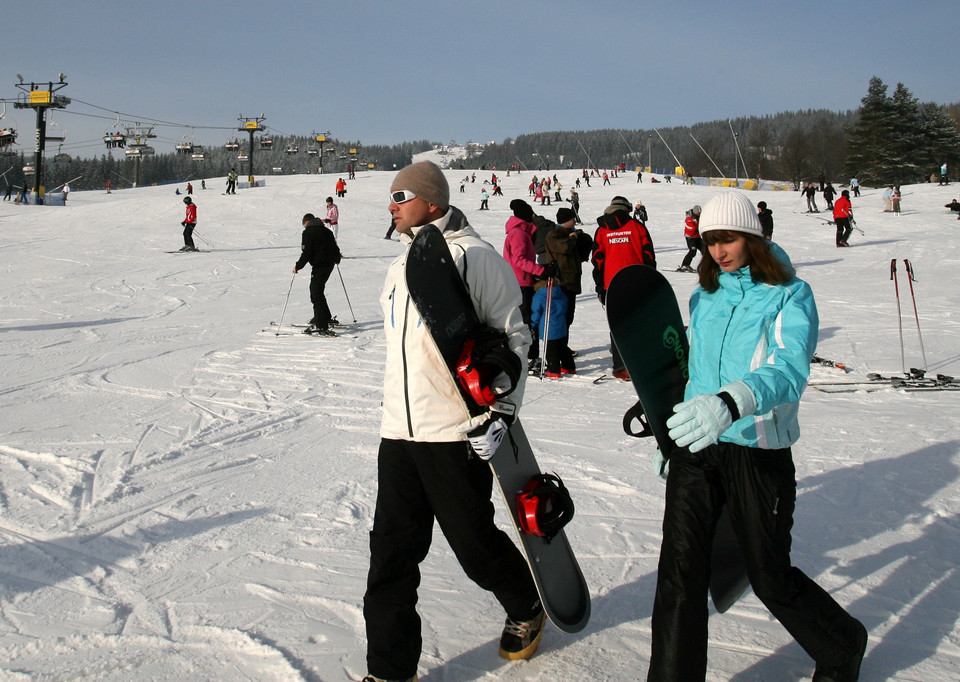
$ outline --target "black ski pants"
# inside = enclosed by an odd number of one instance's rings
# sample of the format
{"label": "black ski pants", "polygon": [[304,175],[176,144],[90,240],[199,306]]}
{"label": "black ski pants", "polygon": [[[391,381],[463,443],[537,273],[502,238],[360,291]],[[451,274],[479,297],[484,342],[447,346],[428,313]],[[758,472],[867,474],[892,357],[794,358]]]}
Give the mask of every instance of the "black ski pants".
{"label": "black ski pants", "polygon": [[852,232],[852,228],[849,218],[835,218],[836,230],[836,242],[837,246],[846,243]]}
{"label": "black ski pants", "polygon": [[791,533],[796,497],[795,470],[790,449],[764,450],[721,442],[695,454],[680,448],[671,455],[667,484],[662,543],[652,623],[652,649],[648,680],[659,682],[690,682],[705,679],[707,662],[708,616],[707,605],[712,539],[722,507],[726,503],[754,593],[817,663],[829,667],[845,664],[858,653],[856,620],[844,611],[828,593],[790,563]]}
{"label": "black ski pants", "polygon": [[334,264],[319,264],[312,267],[310,285],[310,295],[314,313],[313,321],[316,326],[322,329],[328,327],[331,317],[331,313],[325,295],[325,286],[335,266]]}
{"label": "black ski pants", "polygon": [[192,236],[196,223],[184,223],[184,229],[183,233],[184,243],[186,247],[193,249],[195,246]]}
{"label": "black ski pants", "polygon": [[524,556],[507,535],[495,525],[491,496],[493,481],[489,464],[472,454],[466,442],[431,443],[381,439],[378,457],[378,494],[370,540],[371,557],[364,603],[364,616],[366,624],[368,674],[387,679],[407,679],[416,673],[422,645],[417,590],[421,580],[419,565],[429,553],[435,519],[467,576],[482,588],[492,592],[512,619],[527,620],[540,611],[538,594]]}
{"label": "black ski pants", "polygon": [[698,253],[703,254],[703,242],[702,238],[698,238],[685,237],[685,239],[688,251],[681,263],[681,267],[690,267],[693,259]]}

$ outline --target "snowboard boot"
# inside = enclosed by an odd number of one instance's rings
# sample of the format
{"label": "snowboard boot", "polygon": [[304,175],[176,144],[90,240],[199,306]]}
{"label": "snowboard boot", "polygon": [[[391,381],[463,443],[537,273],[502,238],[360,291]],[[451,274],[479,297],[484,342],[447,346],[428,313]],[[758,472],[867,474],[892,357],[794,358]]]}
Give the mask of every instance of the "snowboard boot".
{"label": "snowboard boot", "polygon": [[535,358],[528,361],[528,374],[532,376],[539,375],[541,371],[542,365],[542,358]]}
{"label": "snowboard boot", "polygon": [[631,379],[628,370],[624,369],[620,369],[616,370],[612,373],[614,377],[623,381],[630,381]]}
{"label": "snowboard boot", "polygon": [[868,639],[868,634],[864,626],[858,620],[856,624],[857,652],[845,665],[830,667],[822,666],[818,663],[811,682],[856,682],[859,678],[861,663],[865,653]]}
{"label": "snowboard boot", "polygon": [[377,677],[370,675],[366,675],[360,682],[418,682],[418,678],[417,674],[412,677],[402,680],[399,679],[395,680]]}
{"label": "snowboard boot", "polygon": [[500,642],[499,654],[503,659],[512,660],[529,659],[535,654],[541,639],[546,617],[545,612],[541,610],[539,614],[526,621],[517,621],[507,617]]}

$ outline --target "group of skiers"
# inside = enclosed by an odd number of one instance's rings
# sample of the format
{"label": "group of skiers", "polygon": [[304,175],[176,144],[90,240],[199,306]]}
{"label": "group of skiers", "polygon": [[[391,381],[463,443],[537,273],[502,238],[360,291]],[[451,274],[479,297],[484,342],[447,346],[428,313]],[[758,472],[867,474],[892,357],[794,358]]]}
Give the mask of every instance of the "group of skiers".
{"label": "group of skiers", "polygon": [[[707,666],[707,595],[712,537],[723,504],[727,505],[755,593],[815,661],[814,682],[855,682],[867,644],[867,629],[790,562],[791,528],[796,496],[796,477],[790,449],[798,437],[797,409],[817,340],[818,318],[811,287],[798,278],[786,254],[764,232],[759,212],[744,193],[734,190],[717,195],[699,211],[698,229],[704,256],[698,271],[699,286],[691,296],[689,376],[684,398],[667,423],[675,446],[661,471],[667,481],[662,544],[654,602],[652,648],[648,681],[704,680]],[[404,273],[409,264],[404,252],[389,266],[381,298],[387,344],[376,507],[370,539],[370,564],[363,606],[367,637],[367,682],[416,680],[422,642],[417,608],[420,564],[429,552],[435,519],[469,578],[495,596],[507,614],[498,649],[504,659],[528,659],[538,650],[546,616],[522,553],[493,522],[492,473],[485,461],[494,455],[520,410],[526,374],[493,373],[487,380],[498,400],[478,415],[468,411],[454,379],[411,300]],[[513,200],[502,257],[470,227],[467,217],[449,202],[449,186],[440,168],[425,161],[400,170],[391,184],[389,210],[400,239],[408,245],[424,225],[433,224],[443,233],[481,323],[500,335],[517,361],[532,360],[533,324],[544,311],[537,297],[551,297],[550,324],[535,330],[547,340],[547,370],[551,376],[575,372],[562,325],[553,331],[554,315],[568,327],[573,296],[565,290],[584,260],[587,240],[599,297],[602,301],[614,273],[631,263],[657,263],[647,228],[630,214],[633,207],[625,197],[615,196],[598,220],[594,238],[582,237],[571,211],[563,207],[544,230],[546,257],[537,263],[537,217],[526,200]]]}

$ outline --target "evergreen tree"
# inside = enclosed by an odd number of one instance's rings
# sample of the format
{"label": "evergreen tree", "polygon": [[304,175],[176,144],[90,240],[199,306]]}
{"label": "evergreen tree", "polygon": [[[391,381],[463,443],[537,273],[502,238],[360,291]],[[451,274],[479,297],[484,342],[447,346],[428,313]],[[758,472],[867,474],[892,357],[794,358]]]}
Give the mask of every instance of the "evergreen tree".
{"label": "evergreen tree", "polygon": [[890,147],[894,139],[894,133],[897,128],[895,106],[886,93],[888,87],[875,75],[870,81],[867,95],[862,99],[857,122],[848,129],[848,153],[845,166],[848,175],[856,177],[863,183],[877,185],[892,182],[892,170],[887,163]]}
{"label": "evergreen tree", "polygon": [[924,148],[918,156],[917,163],[922,176],[938,175],[940,164],[945,163],[955,172],[960,166],[960,122],[954,120],[949,116],[945,107],[930,102],[919,105],[918,113],[919,125],[926,142]]}
{"label": "evergreen tree", "polygon": [[886,182],[896,185],[911,182],[915,182],[921,178],[922,174],[916,162],[926,148],[926,142],[919,123],[919,106],[917,101],[902,83],[898,83],[891,101],[894,109],[895,121],[887,154],[887,165],[890,169],[891,175]]}

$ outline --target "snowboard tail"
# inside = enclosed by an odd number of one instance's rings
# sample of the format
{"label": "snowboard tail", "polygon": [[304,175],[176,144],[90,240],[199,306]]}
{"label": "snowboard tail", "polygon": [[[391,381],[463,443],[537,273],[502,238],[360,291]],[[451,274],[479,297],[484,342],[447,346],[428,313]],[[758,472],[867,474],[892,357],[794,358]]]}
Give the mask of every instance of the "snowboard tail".
{"label": "snowboard tail", "polygon": [[[627,423],[636,417],[636,405],[624,417],[624,430],[631,435],[653,435],[662,456],[666,461],[677,446],[669,436],[666,420],[673,414],[673,406],[683,401],[684,391],[689,376],[687,365],[689,350],[682,317],[672,287],[663,275],[649,266],[633,265],[620,270],[612,280],[606,297],[607,317],[613,339],[629,374],[646,421],[644,432],[631,433]],[[738,600],[749,585],[745,564],[730,521],[728,510],[724,505],[714,536],[711,560],[710,595],[718,612],[723,613]]]}

